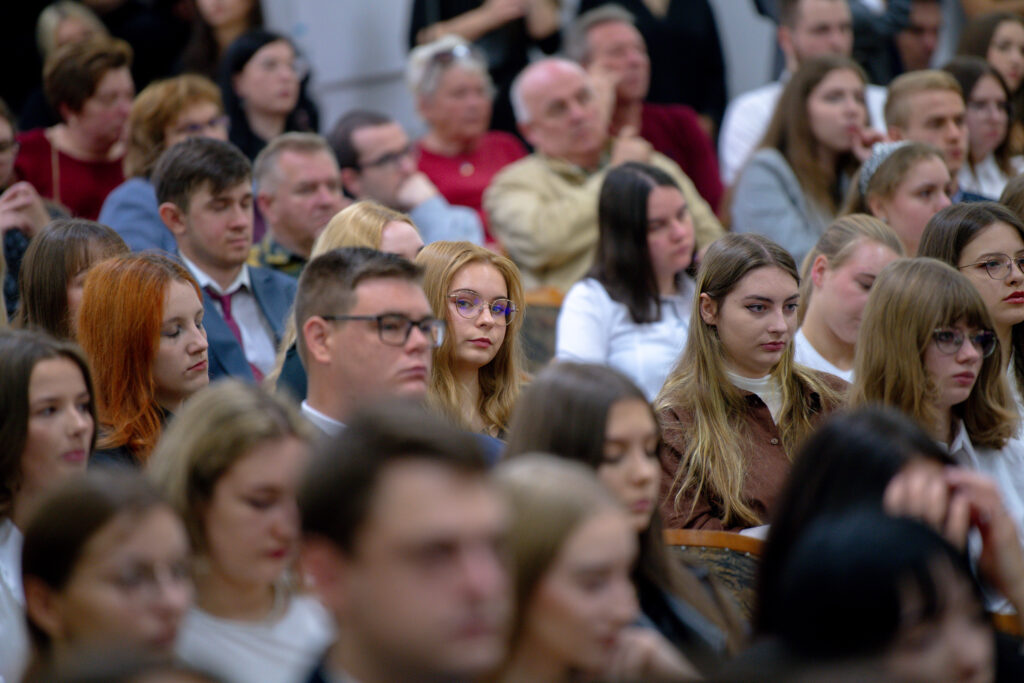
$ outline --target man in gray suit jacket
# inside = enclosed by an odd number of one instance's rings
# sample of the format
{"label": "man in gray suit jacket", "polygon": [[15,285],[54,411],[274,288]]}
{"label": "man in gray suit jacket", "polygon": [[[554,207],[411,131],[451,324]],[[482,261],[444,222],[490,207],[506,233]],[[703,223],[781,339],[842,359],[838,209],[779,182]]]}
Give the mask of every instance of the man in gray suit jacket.
{"label": "man in gray suit jacket", "polygon": [[161,156],[153,174],[161,218],[175,237],[180,257],[204,292],[205,324],[209,345],[209,369],[211,381],[226,375],[251,381],[260,379],[273,367],[276,347],[282,335],[284,322],[295,294],[296,283],[293,279],[269,269],[246,266],[246,260],[253,241],[253,198],[250,163],[244,155],[230,143],[206,138],[193,138],[174,145]]}

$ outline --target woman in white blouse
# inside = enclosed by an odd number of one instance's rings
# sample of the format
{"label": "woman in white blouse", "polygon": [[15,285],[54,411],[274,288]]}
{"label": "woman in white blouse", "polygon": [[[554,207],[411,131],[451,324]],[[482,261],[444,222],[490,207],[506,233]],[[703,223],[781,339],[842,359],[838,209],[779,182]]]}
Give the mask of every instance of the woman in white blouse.
{"label": "woman in white blouse", "polygon": [[838,219],[830,225],[804,260],[801,270],[801,296],[798,320],[801,326],[794,338],[794,360],[798,363],[852,382],[854,353],[863,309],[874,281],[881,269],[905,253],[897,233],[880,220],[865,214],[852,214]]}
{"label": "woman in white blouse", "polygon": [[595,262],[588,277],[572,287],[564,300],[557,324],[556,353],[557,359],[604,364],[616,368],[637,383],[650,401],[656,396],[684,346],[689,329],[694,283],[689,271],[695,252],[694,228],[684,196],[672,178],[653,166],[630,162],[614,168],[607,174],[601,189],[598,212],[600,234]]}

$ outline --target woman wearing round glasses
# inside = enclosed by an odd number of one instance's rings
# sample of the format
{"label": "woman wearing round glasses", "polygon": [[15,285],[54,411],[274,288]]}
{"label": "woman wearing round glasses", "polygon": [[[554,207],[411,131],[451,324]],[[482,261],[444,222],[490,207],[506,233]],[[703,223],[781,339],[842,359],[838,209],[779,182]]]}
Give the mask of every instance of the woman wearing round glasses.
{"label": "woman wearing round glasses", "polygon": [[424,290],[436,316],[446,321],[448,333],[435,353],[431,371],[430,394],[433,403],[467,429],[497,437],[503,436],[520,389],[523,360],[519,338],[524,297],[519,270],[512,261],[471,243],[439,241],[426,246],[415,259],[424,269]]}
{"label": "woman wearing round glasses", "polygon": [[1000,345],[986,303],[968,279],[950,266],[932,258],[901,259],[884,268],[876,280],[864,311],[860,334],[872,343],[857,344],[850,407],[874,403],[896,407],[920,424],[935,439],[941,443],[960,464],[984,472],[999,481],[1002,497],[1020,530],[1024,525],[1024,451],[1018,441],[1012,439],[1017,423],[1017,415],[997,351]]}

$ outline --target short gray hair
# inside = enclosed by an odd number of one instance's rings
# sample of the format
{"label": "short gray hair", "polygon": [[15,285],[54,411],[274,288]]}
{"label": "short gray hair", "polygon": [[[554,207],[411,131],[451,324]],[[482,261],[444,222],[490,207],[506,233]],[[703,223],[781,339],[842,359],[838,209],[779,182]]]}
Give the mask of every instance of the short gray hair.
{"label": "short gray hair", "polygon": [[570,59],[582,64],[586,63],[590,58],[587,36],[591,29],[601,24],[608,23],[624,23],[635,27],[635,15],[618,5],[608,3],[595,8],[581,14],[572,22],[566,31],[564,53]]}
{"label": "short gray hair", "polygon": [[312,154],[318,152],[323,152],[327,154],[337,163],[334,152],[326,139],[317,134],[305,132],[289,132],[278,136],[269,142],[256,157],[253,168],[253,180],[256,186],[257,193],[261,190],[273,192],[279,179],[277,172],[277,166],[280,155],[288,151],[303,154]]}
{"label": "short gray hair", "polygon": [[[456,35],[445,35],[435,41],[415,48],[409,55],[406,70],[406,82],[412,94],[430,97],[434,94],[447,67],[456,64],[464,68],[479,72],[484,78],[487,89],[493,92],[493,85],[485,58],[464,39]],[[434,65],[438,56],[446,53],[451,54],[451,60],[445,68],[438,68]]]}
{"label": "short gray hair", "polygon": [[516,121],[520,125],[530,122],[532,115],[525,102],[522,91],[526,77],[536,70],[547,65],[559,65],[582,73],[587,76],[586,72],[579,63],[560,57],[555,56],[545,58],[529,64],[516,76],[511,85],[510,92],[510,101]]}

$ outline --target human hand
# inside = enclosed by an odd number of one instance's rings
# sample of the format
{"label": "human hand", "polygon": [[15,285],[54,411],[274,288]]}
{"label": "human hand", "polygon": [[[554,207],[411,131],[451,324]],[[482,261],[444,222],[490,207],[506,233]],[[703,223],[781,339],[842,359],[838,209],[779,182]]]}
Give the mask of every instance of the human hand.
{"label": "human hand", "polygon": [[617,85],[622,75],[597,62],[592,62],[587,70],[591,86],[594,92],[595,99],[599,106],[603,129],[608,129],[617,97]]}
{"label": "human hand", "polygon": [[410,211],[426,201],[438,195],[439,191],[436,187],[423,172],[415,172],[405,179],[397,189],[395,199],[403,211]]}
{"label": "human hand", "polygon": [[889,483],[883,496],[883,507],[886,513],[893,516],[903,516],[915,518],[930,526],[956,547],[962,550],[966,547],[967,535],[970,525],[970,501],[963,495],[957,495],[946,479],[945,468],[931,461],[920,460],[908,463]]}
{"label": "human hand", "polygon": [[884,134],[870,127],[862,127],[854,131],[851,153],[863,164],[871,156],[873,145],[880,142],[890,142],[889,138]]}
{"label": "human hand", "polygon": [[499,26],[524,16],[528,11],[530,4],[529,0],[486,0],[481,9],[486,12],[496,26]]}
{"label": "human hand", "polygon": [[701,677],[693,665],[669,642],[655,630],[637,626],[630,626],[623,630],[616,644],[613,661],[602,680],[615,681],[666,681],[695,680]]}
{"label": "human hand", "polygon": [[0,235],[11,229],[21,229],[30,239],[36,234],[51,220],[42,200],[32,185],[23,181],[14,184],[0,195]]}
{"label": "human hand", "polygon": [[614,138],[613,143],[610,164],[613,166],[632,161],[645,163],[649,161],[653,150],[652,145],[639,136],[635,126],[624,126],[618,135]]}

